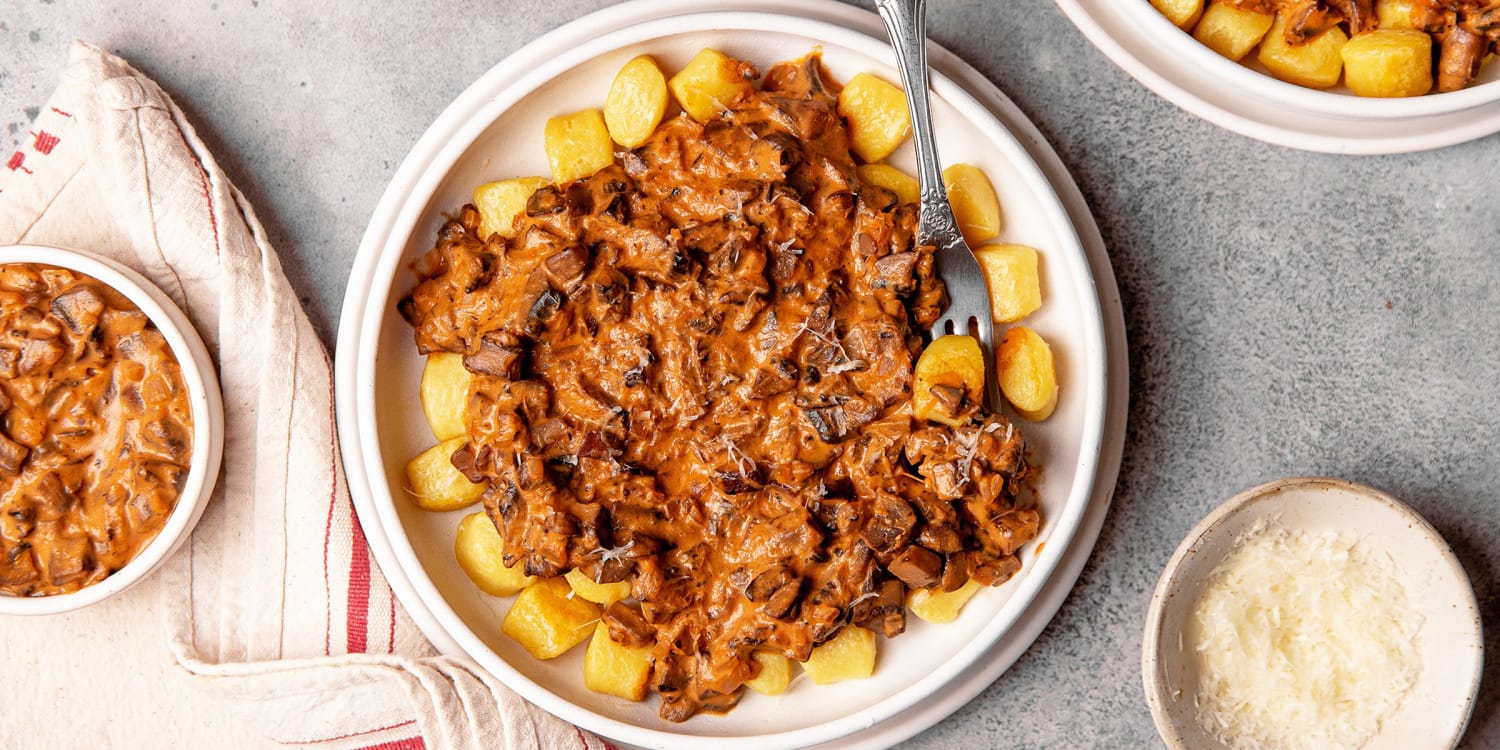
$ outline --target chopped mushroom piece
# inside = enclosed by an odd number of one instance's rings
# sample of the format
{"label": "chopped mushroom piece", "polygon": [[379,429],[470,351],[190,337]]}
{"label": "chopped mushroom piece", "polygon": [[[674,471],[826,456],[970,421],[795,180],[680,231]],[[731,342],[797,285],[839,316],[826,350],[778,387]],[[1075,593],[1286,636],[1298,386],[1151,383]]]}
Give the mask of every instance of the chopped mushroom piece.
{"label": "chopped mushroom piece", "polygon": [[30,449],[23,445],[8,438],[5,434],[0,434],[0,473],[15,475],[20,473],[22,463],[29,454]]}
{"label": "chopped mushroom piece", "polygon": [[889,564],[888,568],[891,573],[913,588],[929,588],[938,583],[942,572],[943,560],[936,554],[920,546],[913,545],[908,547]]}
{"label": "chopped mushroom piece", "polygon": [[623,645],[634,648],[643,647],[654,643],[656,630],[652,625],[645,620],[638,609],[629,605],[622,601],[616,601],[608,606],[603,613],[602,618],[609,630],[610,638]]}
{"label": "chopped mushroom piece", "polygon": [[1488,41],[1467,27],[1455,23],[1447,27],[1439,38],[1440,48],[1436,79],[1438,92],[1449,92],[1461,89],[1478,74],[1480,64],[1488,46]]}

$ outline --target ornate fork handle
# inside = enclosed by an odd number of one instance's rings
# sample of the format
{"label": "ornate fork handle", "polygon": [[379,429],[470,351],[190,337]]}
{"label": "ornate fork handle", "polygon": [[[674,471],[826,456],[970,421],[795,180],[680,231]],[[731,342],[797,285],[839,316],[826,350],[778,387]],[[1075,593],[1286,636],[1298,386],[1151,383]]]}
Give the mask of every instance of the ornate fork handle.
{"label": "ornate fork handle", "polygon": [[[887,26],[913,119],[913,144],[915,149],[920,187],[920,218],[918,238],[921,243],[935,245],[941,255],[956,238],[962,242],[954,215],[945,193],[931,118],[925,38],[925,0],[876,0],[876,6]],[[961,251],[970,253],[965,245]]]}
{"label": "ornate fork handle", "polygon": [[931,333],[934,338],[947,332],[974,335],[980,344],[985,360],[985,399],[990,409],[998,409],[1000,403],[994,360],[994,328],[986,281],[976,258],[962,236],[944,187],[931,118],[925,31],[925,0],[875,0],[878,10],[884,21],[894,49],[912,118],[912,135],[918,168],[920,207],[917,242],[933,246],[935,265],[948,290],[949,305],[932,327]]}

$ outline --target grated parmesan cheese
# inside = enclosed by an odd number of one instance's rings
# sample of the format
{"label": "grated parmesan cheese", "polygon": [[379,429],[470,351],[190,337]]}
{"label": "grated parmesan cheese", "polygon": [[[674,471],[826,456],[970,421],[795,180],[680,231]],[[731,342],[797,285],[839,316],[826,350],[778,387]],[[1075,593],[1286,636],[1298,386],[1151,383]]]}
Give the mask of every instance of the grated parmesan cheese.
{"label": "grated parmesan cheese", "polygon": [[1389,556],[1378,558],[1351,536],[1335,532],[1311,533],[1266,527],[1263,521],[1251,530],[1213,571],[1192,611],[1187,642],[1198,660],[1199,672],[1195,698],[1197,720],[1207,733],[1233,750],[1327,750],[1359,747],[1378,732],[1382,718],[1396,711],[1411,690],[1422,668],[1414,640],[1422,622],[1394,574]]}

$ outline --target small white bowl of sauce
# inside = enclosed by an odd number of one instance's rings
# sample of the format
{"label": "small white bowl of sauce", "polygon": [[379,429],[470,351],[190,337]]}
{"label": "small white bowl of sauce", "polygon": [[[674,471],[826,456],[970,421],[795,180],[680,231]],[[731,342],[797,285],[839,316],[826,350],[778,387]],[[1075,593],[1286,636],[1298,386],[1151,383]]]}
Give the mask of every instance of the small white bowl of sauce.
{"label": "small white bowl of sauce", "polygon": [[1164,569],[1147,614],[1142,660],[1144,691],[1160,735],[1172,750],[1210,750],[1252,747],[1254,737],[1270,746],[1333,748],[1341,743],[1370,750],[1455,747],[1464,733],[1477,694],[1483,658],[1479,613],[1468,577],[1442,537],[1410,507],[1376,490],[1337,479],[1301,478],[1278,481],[1248,490],[1221,505],[1188,534]]}
{"label": "small white bowl of sauce", "polygon": [[211,497],[219,469],[223,440],[222,398],[212,358],[187,316],[158,287],[125,266],[84,252],[34,245],[0,246],[0,614],[54,614],[84,607],[119,593],[152,572],[188,538]]}

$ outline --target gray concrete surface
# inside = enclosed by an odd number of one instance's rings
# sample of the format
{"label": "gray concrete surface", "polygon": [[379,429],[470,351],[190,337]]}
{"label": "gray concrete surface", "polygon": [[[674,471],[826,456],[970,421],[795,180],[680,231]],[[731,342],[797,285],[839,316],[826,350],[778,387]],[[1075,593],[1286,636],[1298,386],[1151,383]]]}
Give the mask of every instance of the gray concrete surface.
{"label": "gray concrete surface", "polygon": [[[1429,153],[1383,157],[1329,157],[1267,146],[1201,122],[1145,90],[1099,54],[1048,0],[932,0],[928,33],[996,81],[1038,125],[1071,169],[1099,220],[1122,291],[1130,342],[1132,404],[1126,453],[1114,505],[1091,561],[1061,612],[1027,654],[977,700],[908,744],[913,748],[1140,748],[1160,746],[1139,689],[1139,633],[1156,576],[1182,535],[1219,501],[1254,484],[1285,476],[1323,474],[1368,483],[1409,501],[1447,537],[1472,578],[1486,622],[1489,674],[1463,747],[1500,748],[1500,707],[1495,688],[1500,626],[1495,574],[1500,541],[1500,135]],[[16,143],[51,90],[73,36],[86,39],[131,59],[174,95],[259,212],[311,317],[331,344],[349,266],[368,217],[399,161],[441,109],[482,72],[535,35],[605,4],[597,0],[526,2],[439,0],[395,6],[243,0],[179,3],[6,0],[0,23],[0,147]]]}

